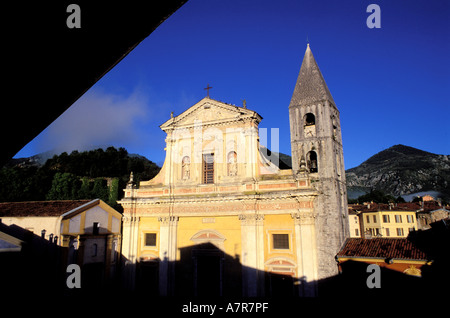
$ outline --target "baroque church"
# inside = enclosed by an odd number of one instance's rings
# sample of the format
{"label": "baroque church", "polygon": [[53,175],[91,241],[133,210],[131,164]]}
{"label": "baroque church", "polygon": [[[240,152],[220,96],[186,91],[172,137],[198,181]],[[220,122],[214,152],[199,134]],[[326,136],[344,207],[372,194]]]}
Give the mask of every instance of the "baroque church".
{"label": "baroque church", "polygon": [[348,234],[347,197],[339,112],[308,44],[289,106],[286,104],[286,117],[289,111],[292,158],[292,169],[281,169],[277,161],[260,146],[258,126],[263,118],[256,111],[218,101],[207,96],[177,116],[173,116],[159,127],[167,134],[165,162],[158,175],[137,185],[131,176],[120,204],[124,207],[122,252],[125,262],[124,284],[129,288],[155,295],[231,296],[275,296],[284,295],[315,296],[320,294],[319,280],[336,275],[338,270],[335,257]]}

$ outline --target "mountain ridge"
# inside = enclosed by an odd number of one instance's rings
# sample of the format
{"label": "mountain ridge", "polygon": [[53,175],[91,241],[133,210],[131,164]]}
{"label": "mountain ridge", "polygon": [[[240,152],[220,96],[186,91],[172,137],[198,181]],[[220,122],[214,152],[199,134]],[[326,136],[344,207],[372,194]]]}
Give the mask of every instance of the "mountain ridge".
{"label": "mountain ridge", "polygon": [[372,189],[381,190],[388,194],[396,196],[401,196],[419,192],[432,191],[437,191],[447,201],[450,197],[450,155],[439,155],[408,146],[399,144],[383,150],[372,156],[358,166],[350,169],[346,170],[347,187],[349,194],[349,198],[352,192],[367,192]]}

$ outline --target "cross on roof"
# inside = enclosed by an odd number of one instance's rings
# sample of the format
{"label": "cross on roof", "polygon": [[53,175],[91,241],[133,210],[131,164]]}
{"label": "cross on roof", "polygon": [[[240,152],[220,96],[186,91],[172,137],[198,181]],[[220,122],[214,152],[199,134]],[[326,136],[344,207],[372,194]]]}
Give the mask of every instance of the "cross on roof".
{"label": "cross on roof", "polygon": [[209,98],[210,97],[209,94],[209,90],[213,87],[208,86],[210,85],[208,83],[206,88],[203,89],[206,90],[207,90],[207,97]]}

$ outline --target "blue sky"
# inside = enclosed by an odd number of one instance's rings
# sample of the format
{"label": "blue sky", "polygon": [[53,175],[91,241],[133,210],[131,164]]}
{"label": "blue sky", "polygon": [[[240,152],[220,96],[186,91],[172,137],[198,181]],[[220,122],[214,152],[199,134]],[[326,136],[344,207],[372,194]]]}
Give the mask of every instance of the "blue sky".
{"label": "blue sky", "polygon": [[[210,92],[211,98],[238,105],[246,98],[248,108],[258,112],[263,118],[260,128],[279,128],[281,152],[290,154],[290,142],[288,108],[308,40],[314,55],[340,112],[346,169],[357,166],[372,155],[395,144],[403,144],[438,154],[450,154],[450,100],[450,0],[409,1],[313,0],[303,1],[189,0],[76,102],[67,111],[14,157],[23,157],[49,150],[68,151],[100,145],[124,146],[130,153],[138,153],[161,165],[164,159],[165,134],[158,127],[169,118],[171,110],[177,115],[207,95],[203,89],[208,83],[213,87]],[[367,5],[377,3],[381,9],[381,29],[369,29],[366,24]]]}

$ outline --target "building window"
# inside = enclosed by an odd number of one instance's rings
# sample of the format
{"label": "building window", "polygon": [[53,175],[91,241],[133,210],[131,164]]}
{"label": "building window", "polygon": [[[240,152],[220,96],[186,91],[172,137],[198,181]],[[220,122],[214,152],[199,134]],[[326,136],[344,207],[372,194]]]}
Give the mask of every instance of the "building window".
{"label": "building window", "polygon": [[307,154],[307,159],[306,157],[307,162],[307,166],[309,170],[310,173],[317,173],[318,171],[318,164],[317,153],[314,151],[309,151]]}
{"label": "building window", "polygon": [[398,228],[396,229],[397,233],[397,236],[404,236],[404,233],[403,228]]}
{"label": "building window", "polygon": [[367,223],[370,223],[370,216],[368,215],[366,215],[366,219]]}
{"label": "building window", "polygon": [[377,221],[376,215],[373,215],[373,222],[376,223]]}
{"label": "building window", "polygon": [[358,224],[358,218],[356,215],[354,218],[355,224]]}
{"label": "building window", "polygon": [[99,235],[99,222],[93,222],[93,235]]}
{"label": "building window", "polygon": [[355,236],[359,236],[359,230],[357,229],[355,229]]}
{"label": "building window", "polygon": [[386,235],[388,238],[390,235],[390,229],[388,228],[385,229]]}
{"label": "building window", "polygon": [[210,154],[204,154],[203,157],[203,183],[207,184],[212,183],[214,183],[214,154],[212,153]]}
{"label": "building window", "polygon": [[413,215],[407,215],[407,222],[409,223],[413,223],[414,222],[414,218]]}
{"label": "building window", "polygon": [[402,223],[402,219],[401,215],[395,215],[395,222],[398,223]]}
{"label": "building window", "polygon": [[383,223],[390,223],[390,219],[389,215],[383,215]]}
{"label": "building window", "polygon": [[155,247],[156,245],[156,233],[146,233],[145,236],[145,246],[150,246]]}
{"label": "building window", "polygon": [[305,126],[310,126],[315,125],[315,118],[314,114],[310,113],[307,113],[305,116]]}
{"label": "building window", "polygon": [[182,160],[182,179],[184,180],[188,180],[190,177],[190,157],[188,156],[184,156]]}
{"label": "building window", "polygon": [[304,135],[306,138],[311,137],[315,137],[316,135],[315,118],[314,114],[310,113],[307,113],[304,117],[304,127],[303,125],[304,131]]}
{"label": "building window", "polygon": [[273,242],[273,248],[276,249],[289,249],[289,234],[272,234]]}
{"label": "building window", "polygon": [[90,256],[95,257],[96,257],[98,252],[98,246],[97,244],[93,244],[92,247],[92,255]]}

